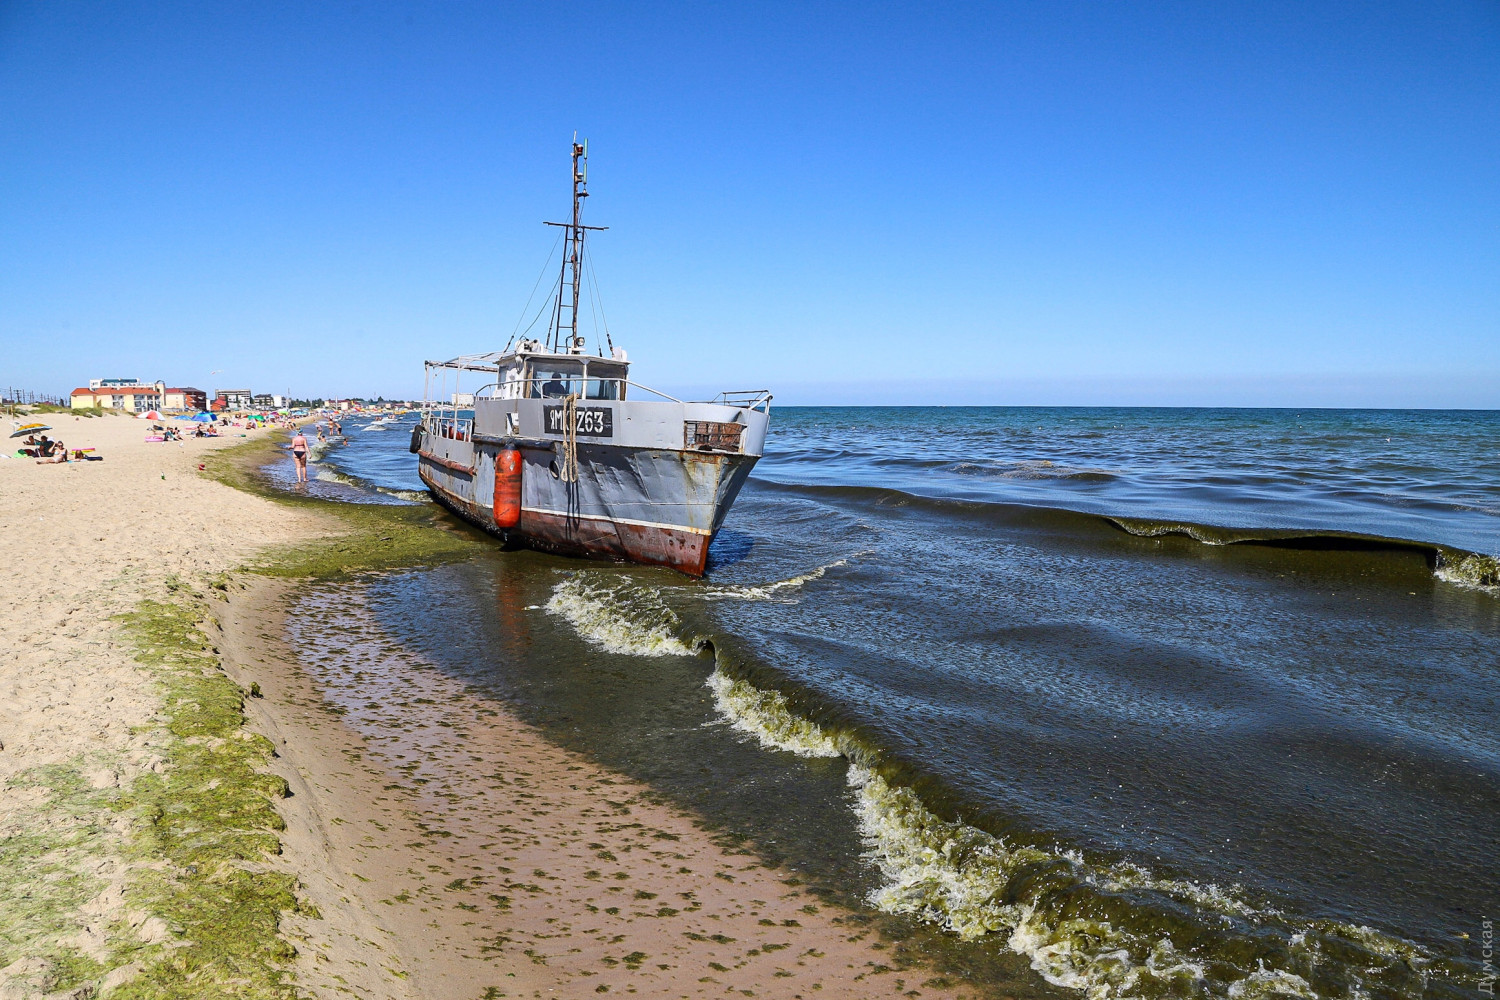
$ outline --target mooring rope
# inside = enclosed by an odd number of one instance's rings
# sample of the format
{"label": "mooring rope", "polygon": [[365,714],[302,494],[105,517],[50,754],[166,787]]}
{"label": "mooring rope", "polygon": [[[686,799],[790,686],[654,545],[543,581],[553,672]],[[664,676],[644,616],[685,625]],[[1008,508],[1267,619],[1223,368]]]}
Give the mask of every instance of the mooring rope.
{"label": "mooring rope", "polygon": [[577,405],[578,395],[570,392],[564,400],[564,459],[559,478],[564,482],[576,482],[578,478],[577,445]]}

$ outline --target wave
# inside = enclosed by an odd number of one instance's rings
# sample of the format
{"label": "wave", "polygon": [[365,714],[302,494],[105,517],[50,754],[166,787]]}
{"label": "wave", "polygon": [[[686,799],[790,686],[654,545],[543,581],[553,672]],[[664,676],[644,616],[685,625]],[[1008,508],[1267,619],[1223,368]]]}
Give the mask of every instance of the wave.
{"label": "wave", "polygon": [[868,550],[819,566],[812,570],[782,580],[756,585],[717,585],[704,588],[695,595],[707,600],[735,599],[740,600],[772,600],[783,599],[786,592],[798,589],[805,584],[822,578],[827,571],[848,565],[849,561],[872,553]]}
{"label": "wave", "polygon": [[432,502],[432,496],[426,491],[395,488],[376,485],[371,487],[377,492],[414,503],[423,503]]}
{"label": "wave", "polygon": [[1298,919],[1247,900],[1241,890],[1161,876],[1136,863],[1088,861],[1079,851],[1018,845],[962,821],[937,816],[913,789],[891,779],[873,751],[852,735],[822,727],[791,710],[786,696],[754,686],[717,668],[708,680],[717,708],[733,728],[752,736],[764,747],[817,757],[846,756],[854,811],[868,856],[884,877],[868,902],[887,913],[908,915],[935,924],[965,940],[998,938],[1051,984],[1082,991],[1093,1000],[1197,995],[1244,1000],[1276,996],[1320,997],[1388,992],[1393,985],[1411,996],[1425,992],[1430,976],[1464,978],[1414,943],[1362,925]]}
{"label": "wave", "polygon": [[341,472],[327,464],[317,464],[313,471],[313,477],[324,482],[334,482],[352,486],[359,486],[363,485],[357,478]]}
{"label": "wave", "polygon": [[705,681],[721,721],[765,748],[812,758],[846,758],[851,804],[868,859],[882,875],[868,902],[882,911],[927,921],[965,940],[992,940],[1029,959],[1032,969],[1053,985],[1079,990],[1093,1000],[1131,1000],[1172,996],[1249,1000],[1294,996],[1302,998],[1446,995],[1477,985],[1472,970],[1404,939],[1364,925],[1291,915],[1235,886],[1204,884],[1154,871],[1133,861],[1090,857],[1080,850],[1042,843],[1021,843],[933,809],[905,777],[910,772],[850,725],[809,716],[784,692],[739,675],[724,653],[732,637],[684,639],[684,624],[653,587],[586,571],[559,582],[546,609],[566,619],[585,640],[612,652],[648,656],[714,652],[714,668]]}
{"label": "wave", "polygon": [[1121,517],[1104,517],[1105,521],[1130,534],[1140,537],[1182,536],[1212,546],[1253,545],[1322,550],[1365,551],[1410,551],[1421,555],[1428,563],[1436,578],[1444,582],[1491,593],[1500,593],[1500,557],[1462,550],[1439,544],[1342,531],[1229,528],[1185,522]]}
{"label": "wave", "polygon": [[713,693],[716,708],[730,726],[753,737],[765,748],[788,751],[800,756],[833,758],[846,755],[847,748],[817,725],[794,712],[782,692],[762,690],[741,679],[731,678],[717,666],[708,679],[707,685]]}
{"label": "wave", "polygon": [[[310,464],[310,471],[313,478],[323,482],[335,483],[365,494],[373,493],[411,503],[422,503],[431,502],[431,496],[424,490],[416,490],[382,486],[346,471],[333,462],[323,461]],[[387,503],[392,502],[372,497],[366,502]],[[313,445],[315,454],[319,445]]]}
{"label": "wave", "polygon": [[1421,554],[1435,565],[1444,551],[1454,551],[1438,544],[1337,530],[1253,528],[1233,528],[1191,522],[1117,516],[1103,516],[1104,521],[1127,533],[1140,537],[1185,536],[1206,545],[1261,545],[1292,548],[1357,551],[1411,551]]}
{"label": "wave", "polygon": [[1089,526],[1102,526],[1143,538],[1181,536],[1209,546],[1259,546],[1312,550],[1360,552],[1408,552],[1421,556],[1438,580],[1500,596],[1500,556],[1466,550],[1441,543],[1330,529],[1302,528],[1229,527],[1183,520],[1122,516],[1016,502],[927,496],[888,487],[857,485],[789,484],[754,477],[757,486],[775,491],[892,507],[924,508],[941,515],[1086,531]]}
{"label": "wave", "polygon": [[325,439],[311,442],[309,449],[308,456],[310,462],[317,462],[322,461],[330,449],[336,446],[342,446],[347,444],[347,438],[339,435]]}
{"label": "wave", "polygon": [[1493,593],[1500,593],[1500,558],[1476,553],[1444,553],[1434,573],[1439,579],[1452,584]]}
{"label": "wave", "polygon": [[543,609],[566,620],[585,641],[608,652],[644,656],[692,656],[696,647],[681,640],[674,632],[680,620],[662,601],[657,591],[600,573],[581,571],[560,582]]}

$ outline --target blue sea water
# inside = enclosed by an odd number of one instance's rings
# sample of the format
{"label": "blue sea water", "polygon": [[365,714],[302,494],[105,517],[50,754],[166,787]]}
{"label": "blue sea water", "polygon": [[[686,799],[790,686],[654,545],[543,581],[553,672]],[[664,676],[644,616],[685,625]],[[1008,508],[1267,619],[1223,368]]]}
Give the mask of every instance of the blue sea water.
{"label": "blue sea water", "polygon": [[[1233,528],[1350,532],[1443,545],[1489,555],[1500,555],[1500,411],[1045,407],[795,407],[776,410],[766,454],[756,469],[756,478],[788,484],[893,488],[924,496],[1030,505],[1141,519]],[[323,454],[333,469],[386,489],[421,492],[424,488],[404,447],[416,415],[407,415],[370,432],[368,418],[347,421],[348,438]]]}
{"label": "blue sea water", "polygon": [[[1500,725],[1500,415],[1494,412],[1057,408],[790,408],[774,411],[768,449],[714,544],[708,578],[498,552],[476,564],[389,577],[372,591],[388,629],[471,682],[527,692],[538,718],[565,715],[568,734],[624,770],[634,769],[704,812],[747,818],[756,809],[724,798],[743,746],[776,759],[844,761],[850,819],[864,849],[817,863],[854,885],[866,872],[870,905],[937,925],[968,943],[1022,953],[1047,982],[1099,996],[1468,996],[1481,980],[1473,939],[1500,899]],[[374,431],[355,419],[319,462],[352,490],[419,498],[407,420]],[[404,609],[441,605],[484,628],[461,638]],[[678,689],[684,670],[659,665],[697,650],[714,653],[702,688]],[[785,800],[767,801],[760,829],[767,839],[793,840]],[[497,622],[552,638],[511,656]],[[712,783],[693,787],[691,778],[715,752],[725,755]],[[696,728],[714,719],[731,724],[716,752]],[[624,701],[646,705],[633,731],[613,708]],[[583,659],[557,635],[557,621],[594,652]]]}

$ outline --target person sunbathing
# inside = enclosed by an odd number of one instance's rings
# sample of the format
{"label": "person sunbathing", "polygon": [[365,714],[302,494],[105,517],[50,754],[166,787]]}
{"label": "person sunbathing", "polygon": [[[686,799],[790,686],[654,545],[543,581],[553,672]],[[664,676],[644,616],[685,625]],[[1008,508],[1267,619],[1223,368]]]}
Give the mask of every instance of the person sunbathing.
{"label": "person sunbathing", "polygon": [[65,444],[61,441],[48,441],[44,435],[42,439],[42,444],[37,450],[37,464],[53,464],[64,463],[68,461],[68,453]]}

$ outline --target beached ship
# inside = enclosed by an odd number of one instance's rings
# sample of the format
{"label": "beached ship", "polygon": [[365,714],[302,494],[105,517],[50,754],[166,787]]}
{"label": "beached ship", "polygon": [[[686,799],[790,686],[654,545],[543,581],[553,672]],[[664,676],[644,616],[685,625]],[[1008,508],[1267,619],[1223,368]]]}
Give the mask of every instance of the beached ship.
{"label": "beached ship", "polygon": [[422,417],[410,441],[424,483],[439,502],[511,544],[562,554],[611,558],[667,566],[695,576],[705,572],[709,548],[735,498],[763,450],[772,398],[768,391],[726,392],[708,401],[685,401],[630,381],[627,353],[613,343],[606,326],[591,355],[579,327],[581,288],[588,265],[584,253],[586,234],[604,228],[582,225],[582,207],[587,196],[586,144],[572,143],[572,219],[560,224],[563,255],[546,340],[516,337],[499,352],[426,362],[426,391]]}

